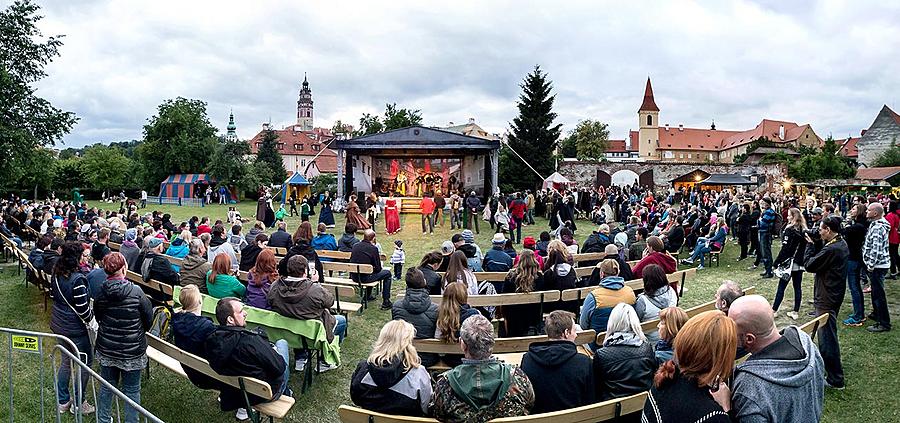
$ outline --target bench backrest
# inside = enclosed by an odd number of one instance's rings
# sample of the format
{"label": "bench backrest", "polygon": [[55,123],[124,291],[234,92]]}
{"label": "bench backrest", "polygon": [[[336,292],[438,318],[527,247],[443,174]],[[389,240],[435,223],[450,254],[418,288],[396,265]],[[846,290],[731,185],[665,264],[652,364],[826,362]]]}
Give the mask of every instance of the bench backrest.
{"label": "bench backrest", "polygon": [[[581,300],[585,298],[587,294],[597,287],[592,285],[591,287],[575,288],[562,291],[562,295],[561,299],[564,301]],[[667,274],[667,279],[671,285],[678,284],[680,287],[690,277],[696,274],[696,269],[692,268],[674,272],[675,273]],[[625,285],[630,287],[637,293],[643,290],[643,279],[633,279],[635,280],[626,281]],[[594,268],[576,268],[576,274],[580,277],[589,276]],[[579,272],[584,273],[579,275]]]}
{"label": "bench backrest", "polygon": [[594,253],[581,253],[573,255],[573,261],[576,263],[586,261],[597,261],[602,260],[606,258],[606,252],[596,252]]}
{"label": "bench backrest", "polygon": [[202,358],[181,349],[147,332],[146,337],[148,346],[152,347],[157,350],[166,355],[173,358],[183,365],[195,370],[217,380],[236,388],[241,389],[241,381],[243,381],[243,386],[247,393],[264,398],[272,398],[273,394],[272,390],[269,384],[261,380],[249,377],[243,377],[225,376],[219,374],[211,368],[208,361]]}
{"label": "bench backrest", "polygon": [[[507,276],[508,276],[509,272],[472,272],[476,278],[477,281],[481,281],[500,282],[505,281]],[[443,279],[445,272],[435,272]]]}
{"label": "bench backrest", "polygon": [[345,252],[333,250],[316,250],[316,254],[321,258],[326,258],[334,260],[350,260],[351,252]]}
{"label": "bench backrest", "polygon": [[[550,339],[545,335],[534,336],[503,338],[496,338],[493,350],[493,352],[497,354],[528,351],[529,346],[535,342],[544,342]],[[461,349],[459,343],[447,343],[437,339],[420,339],[412,341],[418,352],[446,354],[463,354]],[[579,345],[593,341],[597,333],[593,330],[585,330],[578,332],[574,342]]]}
{"label": "bench backrest", "polygon": [[359,298],[356,288],[348,285],[331,284],[327,283],[321,283],[322,287],[328,290],[334,294],[336,298]]}
{"label": "bench backrest", "polygon": [[827,319],[830,318],[830,314],[825,313],[808,322],[803,324],[799,328],[801,331],[806,332],[814,341],[818,329],[824,327],[827,323]]}
{"label": "bench backrest", "polygon": [[145,281],[141,275],[135,272],[128,270],[126,274],[126,279],[136,284],[170,296],[173,296],[173,288],[171,285],[155,280]]}
{"label": "bench backrest", "polygon": [[[526,293],[516,293],[485,295],[472,295],[468,296],[468,304],[473,307],[480,307],[510,305],[527,304],[536,304],[548,302],[554,302],[560,300],[560,291],[552,290],[550,291],[542,291]],[[434,304],[440,305],[442,301],[442,296],[438,295],[431,295],[430,298]],[[398,294],[398,298],[402,298],[404,294]]]}
{"label": "bench backrest", "polygon": [[325,271],[337,271],[362,274],[372,274],[374,271],[373,266],[369,264],[348,263],[338,262],[322,262],[324,272]]}
{"label": "bench backrest", "polygon": [[270,250],[277,256],[285,256],[287,253],[287,248],[283,247],[271,247],[267,246],[266,248]]}

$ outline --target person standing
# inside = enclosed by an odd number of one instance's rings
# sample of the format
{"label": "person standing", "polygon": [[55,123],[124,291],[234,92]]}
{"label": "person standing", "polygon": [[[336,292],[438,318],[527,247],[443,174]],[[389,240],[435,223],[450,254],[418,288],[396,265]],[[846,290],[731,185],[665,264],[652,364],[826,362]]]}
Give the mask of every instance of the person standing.
{"label": "person standing", "polygon": [[318,222],[323,223],[329,228],[334,228],[335,224],[334,216],[332,206],[333,200],[329,192],[325,191],[326,192],[322,195],[321,204],[322,206],[319,212]]}
{"label": "person standing", "polygon": [[759,246],[757,253],[765,269],[761,276],[765,279],[774,277],[772,266],[773,264],[771,249],[774,226],[776,218],[776,214],[771,206],[771,200],[767,198],[763,198],[760,202],[760,206],[763,211],[758,221]]}
{"label": "person standing", "polygon": [[867,210],[867,218],[871,221],[865,239],[863,251],[863,260],[871,289],[871,299],[875,324],[867,327],[868,331],[873,333],[886,332],[891,329],[890,317],[884,289],[884,281],[890,267],[890,258],[888,244],[891,225],[884,217],[884,209],[882,204],[875,202],[868,205]]}
{"label": "person standing", "polygon": [[889,203],[889,212],[885,215],[885,219],[890,223],[889,241],[890,269],[887,279],[896,279],[898,272],[900,272],[900,248],[900,209],[898,209],[898,201],[894,200]]}
{"label": "person standing", "polygon": [[[147,208],[146,207],[147,200],[148,198],[148,194],[146,190],[142,190],[141,193],[141,199],[140,197],[141,202],[140,205],[141,209]],[[121,196],[124,197],[124,194]]]}
{"label": "person standing", "polygon": [[847,216],[850,225],[844,229],[843,236],[848,246],[849,254],[847,265],[847,284],[852,300],[852,313],[842,323],[847,326],[862,326],[866,320],[864,298],[861,283],[863,272],[863,248],[865,241],[868,224],[866,217],[866,207],[860,204],[853,205]]}
{"label": "person standing", "polygon": [[299,214],[297,209],[296,206],[296,200],[294,195],[293,194],[288,198],[289,210],[289,216],[292,217]]}
{"label": "person standing", "polygon": [[460,197],[456,191],[452,191],[452,193],[449,199],[450,210],[451,230],[454,230],[458,228],[462,229],[462,222],[460,217],[460,213],[462,209],[462,201]]}
{"label": "person standing", "polygon": [[825,326],[819,328],[819,346],[826,370],[826,386],[837,389],[845,388],[840,349],[838,341],[836,321],[840,306],[843,301],[846,288],[846,273],[849,251],[846,243],[840,234],[841,228],[840,218],[831,216],[822,220],[819,225],[820,241],[814,241],[806,234],[807,245],[804,257],[806,271],[814,273],[814,304],[816,317],[825,314],[829,315]]}
{"label": "person standing", "polygon": [[471,191],[469,195],[465,201],[465,205],[467,216],[465,220],[466,224],[466,229],[472,228],[474,223],[475,232],[480,234],[478,221],[479,219],[478,214],[478,210],[481,206],[481,202],[476,196],[475,191]]}
{"label": "person standing", "polygon": [[805,234],[807,230],[806,222],[799,209],[792,207],[789,211],[788,225],[784,231],[784,242],[779,254],[774,261],[778,267],[784,267],[790,270],[790,274],[780,277],[772,308],[777,313],[783,299],[788,282],[792,282],[794,297],[793,309],[786,314],[793,320],[797,320],[802,298],[802,289],[801,284],[804,271],[802,263],[806,245]]}
{"label": "person standing", "polygon": [[[102,262],[104,271],[109,276],[102,285],[93,307],[99,326],[96,344],[96,357],[100,364],[100,374],[107,381],[118,388],[135,403],[140,404],[141,380],[141,372],[147,365],[147,343],[145,334],[150,328],[153,316],[151,303],[140,287],[125,279],[127,264],[122,253],[115,252],[106,256]],[[112,391],[104,385],[100,387],[98,417],[101,422],[111,421]],[[139,421],[137,410],[125,403],[125,423],[135,423]]]}
{"label": "person standing", "polygon": [[[428,193],[425,193],[420,203],[421,219],[423,235],[427,233],[433,234],[434,224],[432,215],[435,209],[435,203]],[[428,231],[426,231],[426,220],[429,227],[427,227]]]}
{"label": "person standing", "polygon": [[446,206],[446,201],[441,191],[437,190],[434,196],[434,202],[435,206],[432,218],[434,226],[438,226],[443,227],[444,219],[444,209]]}
{"label": "person standing", "polygon": [[534,220],[533,216],[534,214],[535,200],[535,196],[530,190],[526,190],[526,194],[525,201],[527,211],[526,212],[526,220],[528,225],[534,225]]}
{"label": "person standing", "polygon": [[218,204],[222,205],[226,204],[226,194],[227,190],[224,186],[220,186],[218,189],[218,195],[219,199]]}
{"label": "person standing", "polygon": [[401,231],[399,214],[400,200],[395,199],[392,194],[385,202],[385,227],[388,235],[393,235]]}
{"label": "person standing", "polygon": [[527,207],[525,201],[523,201],[521,193],[516,192],[514,199],[509,206],[509,211],[510,217],[516,226],[514,232],[511,227],[510,234],[515,244],[521,243],[522,239],[522,226],[526,223],[525,216]]}

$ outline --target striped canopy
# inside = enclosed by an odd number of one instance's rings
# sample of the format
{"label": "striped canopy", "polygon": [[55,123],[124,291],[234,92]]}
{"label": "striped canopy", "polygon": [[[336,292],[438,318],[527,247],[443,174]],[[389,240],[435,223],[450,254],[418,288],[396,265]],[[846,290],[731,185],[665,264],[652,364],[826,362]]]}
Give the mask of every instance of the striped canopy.
{"label": "striped canopy", "polygon": [[205,174],[172,174],[161,183],[160,190],[160,196],[164,197],[181,198],[194,198],[194,185],[200,183],[205,183],[213,186],[217,181]]}

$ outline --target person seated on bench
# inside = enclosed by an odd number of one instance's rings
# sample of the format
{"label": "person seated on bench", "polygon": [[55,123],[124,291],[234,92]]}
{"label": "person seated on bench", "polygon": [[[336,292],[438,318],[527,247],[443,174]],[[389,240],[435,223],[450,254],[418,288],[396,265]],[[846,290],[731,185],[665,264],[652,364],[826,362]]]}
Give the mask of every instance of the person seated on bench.
{"label": "person seated on bench", "polygon": [[449,241],[444,241],[441,246],[441,260],[436,270],[439,272],[446,272],[449,266],[449,261],[452,254],[460,246],[465,244],[460,234],[454,234]]}
{"label": "person seated on bench", "polygon": [[483,264],[484,256],[479,246],[475,243],[474,234],[471,230],[467,229],[461,233],[463,243],[457,247],[457,250],[464,252],[467,259],[468,267],[474,272],[478,272],[483,271],[482,262]]}
{"label": "person seated on bench", "polygon": [[[415,329],[415,339],[429,339],[435,337],[435,331],[438,314],[438,306],[431,301],[426,286],[426,281],[423,272],[416,268],[411,268],[406,271],[405,279],[407,287],[403,298],[394,302],[391,313],[392,319],[398,319],[411,323]],[[426,368],[435,364],[439,359],[436,354],[420,353],[421,361]]]}
{"label": "person seated on bench", "polygon": [[625,281],[629,281],[635,279],[632,271],[630,266],[624,258],[618,253],[620,252],[618,246],[615,244],[610,244],[605,247],[604,253],[606,254],[606,258],[610,258],[615,259],[619,266],[619,276],[623,278]]}
{"label": "person seated on bench", "polygon": [[206,279],[207,273],[211,270],[212,266],[207,260],[206,255],[206,245],[200,237],[196,237],[189,243],[189,254],[183,259],[180,271],[180,286],[185,287],[191,285],[197,286],[201,293],[207,294]]}
{"label": "person seated on bench", "polygon": [[678,341],[675,345],[675,355],[678,359],[677,366],[674,360],[666,361],[657,371],[642,412],[641,421],[649,423],[680,422],[730,423],[730,392],[724,382],[732,375],[737,343],[737,332],[735,323],[720,311],[714,310],[702,313],[690,319],[678,334]]}
{"label": "person seated on bench", "polygon": [[[153,280],[166,284],[174,286],[180,283],[180,274],[174,270],[170,262],[163,255],[163,239],[156,237],[150,237],[146,242],[148,249],[146,253],[139,261],[140,262],[139,269],[143,279],[146,282]],[[155,291],[150,291],[149,295],[154,299],[160,301],[170,300],[169,296]]]}
{"label": "person seated on bench", "polygon": [[519,366],[503,363],[491,357],[494,344],[493,326],[488,319],[480,315],[476,315],[462,322],[459,341],[465,356],[461,364],[437,378],[430,408],[434,417],[440,421],[457,422],[469,421],[474,422],[483,422],[497,418],[527,415],[532,407],[535,399],[532,384],[523,370]]}
{"label": "person seated on bench", "polygon": [[[192,236],[189,230],[183,230],[171,243],[165,253],[166,255],[177,258],[184,259],[189,253],[189,246]],[[180,271],[180,267],[176,265],[172,265],[176,272]]]}
{"label": "person seated on bench", "polygon": [[[512,337],[527,336],[532,328],[538,331],[542,317],[541,312],[542,308],[540,303],[528,304],[502,305],[500,313],[505,319],[500,325],[500,333],[502,337]],[[537,287],[543,285],[543,275],[535,258],[536,254],[532,251],[525,249],[522,253],[516,267],[508,273],[501,285],[501,293],[529,293],[535,291]]]}
{"label": "person seated on bench", "polygon": [[218,254],[214,259],[211,270],[207,275],[206,282],[206,286],[210,296],[217,298],[235,297],[240,298],[244,298],[246,291],[246,287],[234,276],[230,274],[230,260],[226,254]]}
{"label": "person seated on bench", "polygon": [[655,347],[657,363],[659,365],[673,358],[674,354],[674,340],[680,330],[689,318],[685,311],[678,307],[667,307],[659,311],[659,322],[657,326],[659,337]]}
{"label": "person seated on bench", "polygon": [[[202,297],[197,285],[187,285],[181,289],[179,296],[179,303],[182,307],[182,311],[174,314],[171,321],[171,327],[175,345],[181,349],[202,358],[206,358],[205,339],[215,331],[216,327],[212,320],[201,315],[202,309]],[[200,389],[221,389],[223,385],[217,380],[187,366],[182,367],[190,381]]]}
{"label": "person seated on bench", "polygon": [[670,254],[677,254],[684,244],[685,240],[685,232],[683,224],[684,218],[681,216],[673,216],[674,224],[662,237],[664,241],[666,249]]}
{"label": "person seated on bench", "polygon": [[493,236],[492,243],[492,248],[484,256],[482,267],[486,272],[507,272],[512,268],[513,260],[504,250],[504,247],[507,241],[503,233],[497,233]]}
{"label": "person seated on bench", "polygon": [[128,269],[135,272],[139,272],[139,263],[138,259],[141,253],[141,249],[136,243],[138,232],[136,228],[130,228],[125,231],[124,239],[121,244],[119,250],[125,257],[128,264]]}
{"label": "person seated on bench", "polygon": [[715,293],[715,308],[728,315],[731,304],[736,300],[744,295],[744,293],[738,283],[730,280],[724,280]]}
{"label": "person seated on bench", "polygon": [[37,240],[33,249],[28,253],[28,260],[31,265],[31,267],[27,268],[27,276],[29,280],[38,285],[43,285],[43,283],[38,280],[38,275],[31,271],[31,268],[40,269],[43,267],[43,260],[44,250],[48,248],[53,241],[53,237],[48,235],[44,235]]}
{"label": "person seated on bench", "polygon": [[530,380],[541,381],[534,385],[535,403],[530,413],[536,414],[557,411],[596,403],[593,371],[591,358],[584,354],[579,354],[574,341],[580,328],[574,321],[575,314],[557,309],[544,319],[546,333],[549,340],[544,342],[535,342],[530,345],[528,351],[522,358],[521,367]]}
{"label": "person seated on bench", "polygon": [[288,274],[287,265],[290,258],[297,255],[300,255],[306,258],[307,262],[313,265],[316,271],[316,280],[320,283],[324,283],[324,277],[325,275],[323,266],[319,260],[318,255],[309,242],[312,238],[312,231],[311,224],[308,222],[302,222],[293,236],[294,242],[293,246],[288,250],[286,256],[278,263],[278,272],[283,275]]}
{"label": "person seated on bench", "polygon": [[[529,236],[525,236],[523,242],[523,249],[530,250],[534,252],[534,257],[538,264],[540,269],[544,269],[544,258],[536,250],[536,242],[534,237]],[[521,257],[521,253],[514,258],[513,266],[517,265]]]}
{"label": "person seated on bench", "polygon": [[459,283],[466,286],[468,295],[478,295],[479,289],[478,281],[473,272],[468,265],[466,256],[462,251],[456,250],[450,257],[449,266],[442,279],[443,290],[451,283]]}
{"label": "person seated on bench", "polygon": [[[412,341],[418,332],[410,323],[400,320],[392,320],[384,325],[367,359],[359,362],[351,378],[350,395],[353,403],[368,410],[394,415],[411,416],[426,416],[433,392],[430,375],[422,364]],[[407,275],[415,270],[410,269]]]}
{"label": "person seated on bench", "polygon": [[[347,321],[345,317],[340,315],[334,317],[329,310],[334,304],[334,296],[330,290],[323,288],[321,284],[313,282],[310,278],[317,275],[308,275],[309,263],[303,255],[295,255],[288,260],[287,267],[287,276],[273,283],[267,294],[267,298],[272,310],[284,316],[302,320],[320,320],[326,328],[327,341],[331,344],[336,334],[342,342],[346,334]],[[300,371],[305,368],[307,357],[307,352],[302,350],[295,350],[295,370]],[[318,372],[324,372],[338,368],[320,360],[318,367]],[[307,221],[303,223],[309,225]]]}
{"label": "person seated on bench", "polygon": [[[288,384],[289,380],[289,348],[286,340],[280,339],[273,346],[263,334],[245,329],[246,313],[243,309],[244,305],[237,298],[227,297],[218,301],[216,308],[216,315],[219,325],[206,339],[204,345],[210,367],[219,374],[227,376],[239,376],[257,378],[270,384],[273,394],[273,398],[262,398],[247,394],[251,405],[277,400],[282,395],[293,396]],[[220,407],[224,412],[237,409],[236,416],[237,420],[248,420],[248,414],[245,408],[244,394],[239,389],[223,386],[220,397]]]}
{"label": "person seated on bench", "polygon": [[[439,304],[434,338],[450,343],[458,342],[459,338],[459,331],[461,324],[469,318],[481,314],[476,310],[468,305],[468,294],[464,284],[457,282],[453,282],[445,287],[440,305]],[[443,360],[447,365],[452,367],[459,364],[461,357],[458,355],[444,355]]]}
{"label": "person seated on bench", "polygon": [[[664,271],[660,266],[651,264],[644,269],[643,276],[643,292],[637,296],[634,308],[641,323],[651,320],[658,319],[660,311],[665,308],[677,306],[678,302],[678,296],[674,289],[670,286],[666,275]],[[659,334],[656,330],[646,335],[649,341],[653,344],[659,340]]]}
{"label": "person seated on bench", "polygon": [[260,233],[254,238],[252,242],[246,245],[241,251],[241,255],[238,267],[240,271],[248,271],[256,264],[257,258],[261,251],[266,250],[270,238],[264,233]]}
{"label": "person seated on bench", "polygon": [[[417,269],[423,273],[427,290],[429,295],[440,295],[442,286],[441,281],[441,276],[435,272],[441,264],[443,256],[439,251],[432,251],[424,255]],[[447,244],[449,241],[445,241]]]}
{"label": "person seated on bench", "polygon": [[357,225],[351,222],[345,223],[344,233],[337,243],[338,247],[338,251],[345,252],[352,252],[353,246],[360,242],[356,237],[356,232],[358,229]]}
{"label": "person seated on bench", "polygon": [[[628,245],[628,261],[640,260],[643,256],[643,252],[647,249],[647,243],[646,241],[649,234],[646,228],[640,227],[635,230],[634,234],[635,240]],[[636,218],[636,215],[631,217]]]}
{"label": "person seated on bench", "polygon": [[[327,232],[327,227],[325,223],[319,223],[317,227],[317,234],[310,242],[311,247],[316,250],[331,251],[337,251],[337,244],[334,235]],[[320,261],[331,261],[328,259],[320,258]]]}
{"label": "person seated on bench", "polygon": [[706,255],[714,251],[720,251],[727,240],[728,229],[724,219],[717,219],[716,223],[711,229],[711,237],[699,237],[692,254],[689,258],[682,260],[682,264],[687,265],[693,265],[695,261],[699,260],[699,264],[698,269],[703,269],[705,262],[704,260]]}
{"label": "person seated on bench", "polygon": [[231,243],[228,242],[228,238],[223,225],[218,224],[213,227],[211,234],[211,238],[207,254],[207,259],[212,263],[217,255],[223,254],[228,256],[229,260],[230,270],[236,270],[239,268],[239,264],[235,250]]}
{"label": "person seated on bench", "polygon": [[667,274],[674,273],[677,269],[677,264],[675,258],[665,251],[665,247],[663,242],[658,236],[650,236],[647,241],[647,248],[644,252],[644,257],[632,268],[633,278],[642,278],[644,268],[651,264],[656,264],[662,267]]}
{"label": "person seated on bench", "polygon": [[790,422],[821,421],[825,386],[824,361],[809,335],[794,326],[789,326],[779,332],[776,327],[772,309],[764,297],[757,295],[749,295],[737,299],[731,307],[729,317],[735,321],[739,342],[751,355],[742,363],[736,366],[732,388],[733,417],[738,421],[771,421]]}
{"label": "person seated on bench", "polygon": [[597,400],[603,401],[644,392],[650,388],[657,365],[656,359],[652,344],[647,341],[633,308],[627,304],[620,303],[615,306],[610,314],[603,345],[595,351],[593,362],[594,377],[596,378]]}
{"label": "person seated on bench", "polygon": [[[268,246],[273,247],[290,248],[292,243],[291,236],[286,230],[286,224],[284,221],[280,221],[276,224],[277,230],[272,233],[269,241]],[[242,250],[242,256],[244,253]]]}
{"label": "person seated on bench", "polygon": [[[272,285],[278,280],[279,276],[277,269],[275,254],[269,249],[264,249],[259,254],[254,265],[249,271],[247,275],[247,280],[246,303],[253,307],[268,310],[272,309],[266,297]],[[262,234],[257,237],[265,235]]]}
{"label": "person seated on bench", "polygon": [[[372,274],[367,275],[363,275],[356,273],[351,274],[351,278],[358,283],[368,283],[381,281],[382,301],[381,310],[389,310],[393,307],[390,300],[391,290],[391,274],[390,270],[382,268],[379,249],[376,245],[376,232],[370,228],[364,231],[364,239],[353,246],[350,259],[350,263],[359,264],[368,264],[372,266],[373,270]],[[372,294],[372,287],[367,287],[365,294],[368,301],[374,301],[375,297]]]}
{"label": "person seated on bench", "polygon": [[[625,285],[624,280],[618,276],[618,263],[613,259],[606,259],[599,264],[599,286],[587,295],[582,306],[580,314],[580,325],[586,329],[594,329],[598,334],[606,331],[609,317],[614,307],[621,302],[630,305],[635,304],[636,299],[632,288]],[[591,348],[595,350],[598,346],[592,341]]]}

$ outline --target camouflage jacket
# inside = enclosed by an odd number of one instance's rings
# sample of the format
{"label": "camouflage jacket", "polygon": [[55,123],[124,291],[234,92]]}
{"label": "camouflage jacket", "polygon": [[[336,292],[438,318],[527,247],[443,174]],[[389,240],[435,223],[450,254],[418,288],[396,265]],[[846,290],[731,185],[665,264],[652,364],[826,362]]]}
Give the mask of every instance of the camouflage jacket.
{"label": "camouflage jacket", "polygon": [[495,406],[491,406],[480,409],[473,407],[457,396],[453,390],[447,378],[447,373],[440,375],[437,380],[430,407],[432,415],[439,421],[448,422],[482,423],[496,418],[528,415],[534,403],[534,393],[531,382],[519,366],[513,366],[512,379],[505,395]]}

